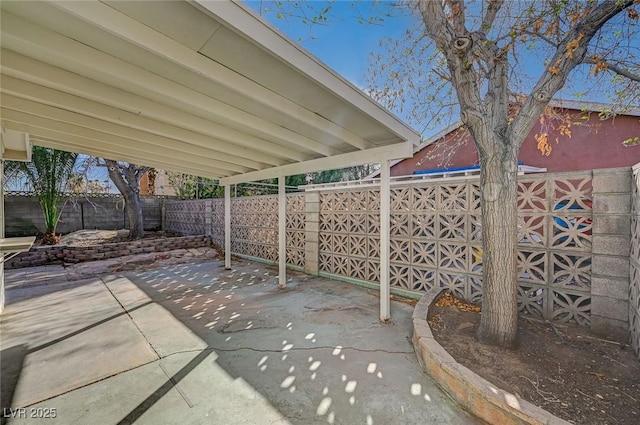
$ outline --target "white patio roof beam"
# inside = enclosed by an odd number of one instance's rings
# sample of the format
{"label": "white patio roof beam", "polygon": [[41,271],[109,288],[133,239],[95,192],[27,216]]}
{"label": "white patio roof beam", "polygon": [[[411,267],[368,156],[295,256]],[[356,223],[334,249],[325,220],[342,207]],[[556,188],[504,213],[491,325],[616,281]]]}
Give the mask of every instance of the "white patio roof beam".
{"label": "white patio roof beam", "polygon": [[[231,154],[240,154],[254,151],[268,154],[259,156],[266,162],[271,155],[289,160],[300,161],[311,159],[308,155],[228,127],[194,115],[116,88],[27,57],[3,48],[0,54],[2,58],[2,88],[5,89],[5,82],[9,80],[8,87],[12,87],[9,78],[31,84],[33,89],[47,86],[52,90],[89,101],[107,105],[129,113],[136,117],[145,117],[214,138],[237,145],[244,150],[224,149]],[[29,96],[34,94],[46,101],[48,92],[39,90],[35,92],[23,85],[13,90]],[[127,117],[123,117],[125,123]]]}
{"label": "white patio roof beam", "polygon": [[[149,152],[157,148],[153,145],[148,145],[136,140],[125,138],[79,126],[4,108],[0,109],[5,127],[31,134],[50,138],[54,134],[58,135],[58,139],[62,141],[66,135],[70,137],[70,148],[84,148],[83,153],[87,153],[95,145],[99,145],[102,151],[113,159],[126,153],[141,159],[150,158]],[[205,171],[210,169],[217,170],[219,175],[226,175],[231,171],[246,170],[248,169],[232,164],[223,163],[216,161],[203,159],[195,155],[186,157],[171,149],[166,149],[162,152],[154,152],[153,156],[167,161],[169,165],[173,161],[177,164],[170,168],[174,170],[181,164]],[[79,137],[79,143],[73,143],[73,137]],[[90,143],[83,146],[83,142]]]}
{"label": "white patio roof beam", "polygon": [[[118,158],[110,158],[111,159],[120,160],[135,164],[143,164],[150,167],[171,171],[196,175],[203,175],[208,173],[208,177],[216,178],[221,174],[212,174],[216,172],[220,173],[220,170],[212,169],[203,170],[184,164],[180,160],[178,163],[155,160],[150,160],[134,155],[123,154]],[[38,136],[33,137],[34,144],[45,147],[61,150],[69,150],[70,147],[74,147],[79,145],[69,143],[68,139],[60,140],[53,138]],[[88,154],[100,158],[108,158],[110,153],[98,148],[90,148],[89,150],[83,149]]]}
{"label": "white patio roof beam", "polygon": [[371,146],[368,142],[330,121],[306,109],[284,97],[267,89],[259,84],[189,48],[108,6],[99,2],[53,2],[52,5],[65,11],[110,33],[139,46],[162,57],[250,98],[266,107],[274,108],[310,126],[320,130],[359,149],[365,149]]}
{"label": "white patio roof beam", "polygon": [[411,155],[412,149],[412,145],[405,142],[366,150],[347,153],[325,158],[320,158],[300,163],[289,164],[279,167],[274,167],[267,169],[224,178],[220,180],[221,184],[236,184],[245,182],[256,181],[277,177],[283,175],[294,175],[326,170],[339,169],[359,165],[406,157]]}
{"label": "white patio roof beam", "polygon": [[[40,128],[26,124],[3,120],[2,124],[4,128],[30,134],[30,140],[36,141],[43,140],[48,140],[56,142],[59,150],[74,151],[90,155],[140,164],[146,164],[149,160],[154,162],[148,165],[161,168],[158,164],[163,164],[168,170],[185,173],[189,171],[193,174],[216,179],[227,174],[228,170],[217,169],[208,164],[204,166],[180,158],[168,157],[159,157],[149,158],[148,153],[134,148],[123,148],[115,151],[104,146],[102,141],[62,132],[55,131],[48,128]],[[64,147],[65,143],[69,146]],[[38,141],[36,144],[41,145]]]}
{"label": "white patio roof beam", "polygon": [[[82,98],[5,75],[2,79],[2,92],[23,98],[35,100],[41,103],[57,108],[95,118],[123,127],[185,142],[187,144],[203,148],[207,151],[215,150],[218,159],[232,155],[242,159],[254,154],[256,152],[226,142],[168,124]],[[272,165],[285,165],[287,161],[265,153],[260,155],[260,163]]]}
{"label": "white patio roof beam", "polygon": [[5,93],[4,89],[1,98],[2,106],[12,110],[19,111],[34,115],[99,131],[116,136],[134,140],[156,146],[157,149],[177,151],[226,163],[236,167],[228,169],[237,170],[241,167],[247,170],[256,170],[264,168],[264,163],[248,159],[244,156],[236,156],[206,148],[201,145],[195,145],[181,140],[158,135],[106,121],[69,110],[47,105]]}
{"label": "white patio roof beam", "polygon": [[279,143],[283,142],[301,149],[318,153],[326,157],[340,152],[333,148],[322,143],[203,94],[199,91],[187,87],[109,55],[67,37],[34,24],[4,11],[2,18],[3,45],[8,49],[21,52],[36,59],[69,69],[73,69],[78,73],[99,81],[108,81],[123,87],[128,87],[133,93],[144,93],[144,96],[166,104],[179,104],[180,109],[193,112],[203,117],[214,118],[219,122],[233,127],[249,129],[257,134],[265,134]]}
{"label": "white patio roof beam", "polygon": [[[88,127],[76,122],[61,121],[49,118],[45,115],[38,115],[2,106],[2,120],[25,124],[44,129],[48,129],[92,139],[104,143],[108,150],[116,152],[121,148],[129,148],[147,154],[155,149],[154,155],[169,158],[175,158],[180,156],[180,149],[170,145],[162,147],[151,140],[158,136],[148,135],[134,138],[114,133],[95,127]],[[200,156],[196,153],[189,153],[185,152],[181,155],[189,157],[189,161],[197,164],[206,165],[230,172],[244,173],[253,169],[240,165]],[[2,96],[2,101],[6,100]],[[179,145],[178,140],[175,145]]]}
{"label": "white patio roof beam", "polygon": [[[241,148],[195,133],[110,107],[45,88],[35,88],[32,95],[14,91],[15,86],[10,80],[14,77],[3,77],[2,92],[2,105],[8,108],[51,118],[88,127],[129,138],[141,140],[149,139],[151,143],[159,142],[163,149],[169,140],[171,147],[201,156],[244,166],[248,168],[259,169],[264,168],[264,164],[273,165],[283,165],[288,163],[269,154],[260,155],[260,162],[248,158],[256,154],[247,148]],[[232,154],[225,150],[226,146],[237,154]]]}

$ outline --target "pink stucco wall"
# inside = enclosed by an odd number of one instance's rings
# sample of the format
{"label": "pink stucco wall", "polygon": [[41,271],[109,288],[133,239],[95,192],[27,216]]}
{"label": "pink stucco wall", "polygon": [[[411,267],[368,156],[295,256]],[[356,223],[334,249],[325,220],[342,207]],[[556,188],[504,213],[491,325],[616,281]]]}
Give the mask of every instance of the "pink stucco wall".
{"label": "pink stucco wall", "polygon": [[[544,167],[550,172],[572,171],[631,166],[640,162],[640,146],[626,147],[622,145],[624,139],[640,136],[640,117],[622,115],[601,121],[597,113],[590,113],[587,120],[582,119],[585,113],[573,110],[563,110],[571,115],[572,121],[582,123],[571,127],[571,137],[561,136],[553,128],[548,131],[550,143],[553,149],[549,156],[541,155],[534,136],[543,132],[540,122],[536,124],[523,143],[518,159],[531,166]],[[478,153],[467,132],[453,131],[434,144],[424,148],[413,156],[395,165],[390,172],[394,176],[411,174],[416,170],[422,170],[473,165],[478,165]],[[558,137],[558,143],[554,140]]]}

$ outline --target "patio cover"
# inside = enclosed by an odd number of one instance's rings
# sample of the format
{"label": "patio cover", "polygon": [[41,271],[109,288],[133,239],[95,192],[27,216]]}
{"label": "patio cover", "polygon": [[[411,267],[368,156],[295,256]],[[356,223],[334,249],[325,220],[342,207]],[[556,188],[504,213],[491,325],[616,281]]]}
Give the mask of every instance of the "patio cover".
{"label": "patio cover", "polygon": [[[74,2],[49,1],[39,2],[2,1],[1,6],[1,115],[3,131],[24,133],[33,144],[218,179],[228,188],[230,184],[279,177],[283,187],[283,176],[374,162],[383,164],[383,176],[390,160],[411,156],[420,135],[242,5],[231,1],[166,2],[112,1]],[[227,239],[230,235],[229,205],[227,201]],[[388,188],[380,193],[388,201]]]}

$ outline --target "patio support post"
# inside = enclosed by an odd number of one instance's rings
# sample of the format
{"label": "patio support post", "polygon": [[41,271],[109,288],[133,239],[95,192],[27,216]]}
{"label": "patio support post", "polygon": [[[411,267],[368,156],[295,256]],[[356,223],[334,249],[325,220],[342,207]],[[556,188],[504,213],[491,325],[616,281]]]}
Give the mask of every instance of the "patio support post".
{"label": "patio support post", "polygon": [[285,176],[278,176],[278,226],[279,248],[278,252],[279,264],[279,279],[278,288],[285,288],[286,284],[286,201],[285,180]]}
{"label": "patio support post", "polygon": [[386,160],[381,162],[380,185],[380,321],[384,323],[390,320],[390,274],[389,263],[390,239],[390,161]]}
{"label": "patio support post", "polygon": [[231,268],[231,206],[230,187],[229,183],[224,186],[224,219],[225,227],[224,225],[225,245],[225,269],[230,270]]}

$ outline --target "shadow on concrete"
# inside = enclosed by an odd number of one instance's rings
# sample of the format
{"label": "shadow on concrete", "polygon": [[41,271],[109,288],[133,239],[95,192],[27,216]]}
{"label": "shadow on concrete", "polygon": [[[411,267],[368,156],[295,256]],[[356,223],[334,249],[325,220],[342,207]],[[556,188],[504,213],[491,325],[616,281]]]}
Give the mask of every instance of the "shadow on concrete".
{"label": "shadow on concrete", "polygon": [[1,379],[0,392],[0,424],[5,424],[7,420],[6,409],[11,409],[16,387],[19,380],[25,358],[28,353],[28,349],[23,343],[0,351],[0,375]]}
{"label": "shadow on concrete", "polygon": [[124,315],[128,315],[129,313],[144,307],[150,304],[153,304],[153,301],[149,301],[140,305],[110,316],[98,321],[91,324],[87,326],[45,343],[35,347],[28,350],[27,355],[41,350],[56,344],[64,341],[77,335],[81,334],[90,330]]}
{"label": "shadow on concrete", "polygon": [[209,356],[210,352],[208,351],[202,351],[193,359],[170,378],[159,388],[142,402],[117,424],[120,425],[128,425],[133,424],[148,410],[164,396],[201,363]]}

